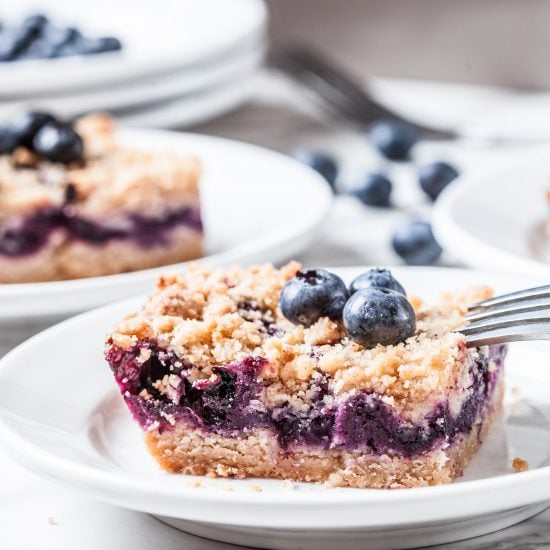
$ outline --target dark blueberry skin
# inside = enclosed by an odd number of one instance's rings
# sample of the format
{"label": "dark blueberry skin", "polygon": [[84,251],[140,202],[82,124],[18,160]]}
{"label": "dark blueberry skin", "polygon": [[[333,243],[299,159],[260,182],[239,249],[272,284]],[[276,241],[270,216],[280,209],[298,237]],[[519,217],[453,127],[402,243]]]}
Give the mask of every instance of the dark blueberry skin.
{"label": "dark blueberry skin", "polygon": [[17,147],[18,143],[18,137],[14,130],[11,126],[5,125],[0,127],[0,155],[9,154]]}
{"label": "dark blueberry skin", "polygon": [[72,27],[56,27],[49,25],[41,32],[41,36],[36,40],[20,55],[20,59],[43,59],[59,57],[76,42],[80,39],[81,36],[78,30]]}
{"label": "dark blueberry skin", "polygon": [[388,121],[383,121],[374,124],[370,127],[368,133],[371,141],[383,156],[391,160],[400,161],[408,160],[411,149],[417,141],[418,137],[416,132],[413,127],[403,123]]}
{"label": "dark blueberry skin", "polygon": [[283,315],[289,320],[295,324],[310,326],[316,322],[322,317],[328,317],[334,320],[341,319],[342,311],[348,298],[348,291],[343,281],[336,275],[322,269],[317,269],[297,273],[283,288],[280,295],[280,305]]}
{"label": "dark blueberry skin", "polygon": [[386,207],[390,205],[390,197],[392,190],[392,183],[386,176],[376,173],[367,173],[363,178],[352,190],[352,194],[358,198],[365,205],[377,207]]}
{"label": "dark blueberry skin", "polygon": [[437,162],[421,167],[419,171],[419,182],[422,189],[431,199],[434,202],[446,186],[458,177],[459,173],[456,169],[447,163],[443,162]]}
{"label": "dark blueberry skin", "polygon": [[34,138],[38,131],[44,126],[49,123],[56,122],[55,117],[49,113],[38,111],[24,111],[13,121],[13,128],[18,137],[18,144],[28,148],[32,148]]}
{"label": "dark blueberry skin", "polygon": [[356,277],[352,282],[350,286],[350,294],[353,294],[358,291],[368,288],[384,288],[392,290],[406,296],[405,290],[403,287],[393,276],[389,270],[380,268],[374,268]]}
{"label": "dark blueberry skin", "polygon": [[43,14],[33,14],[26,18],[16,26],[5,28],[0,25],[0,61],[12,61],[30,59],[45,59],[68,56],[96,54],[120,50],[123,46],[118,38],[111,36],[92,38],[83,36],[77,29],[70,27],[58,27],[51,23]]}
{"label": "dark blueberry skin", "polygon": [[32,14],[24,19],[22,23],[22,27],[31,29],[37,32],[41,31],[49,25],[49,21],[47,17],[42,14]]}
{"label": "dark blueberry skin", "polygon": [[334,188],[338,173],[338,165],[335,159],[331,156],[323,152],[308,150],[298,150],[291,155],[297,160],[311,167],[324,177],[333,189]]}
{"label": "dark blueberry skin", "polygon": [[101,53],[117,51],[122,48],[121,42],[115,37],[109,36],[87,41],[87,46],[83,48],[82,53],[86,54]]}
{"label": "dark blueberry skin", "polygon": [[48,123],[38,131],[33,140],[33,148],[36,153],[42,157],[52,162],[67,163],[82,161],[84,148],[82,139],[70,125]]}
{"label": "dark blueberry skin", "polygon": [[442,252],[442,248],[435,239],[430,223],[418,220],[414,220],[406,223],[398,228],[394,234],[392,240],[392,245],[396,253],[409,265],[429,265],[435,263],[439,258]]}
{"label": "dark blueberry skin", "polygon": [[35,30],[28,28],[21,27],[19,28],[7,28],[0,31],[0,61],[11,61],[17,58],[32,42],[36,35]]}
{"label": "dark blueberry skin", "polygon": [[416,325],[416,317],[413,309],[406,297],[399,293],[389,289],[372,287],[357,291],[352,295],[345,305],[343,313],[343,321],[351,339],[365,347],[370,348],[378,344],[387,345],[395,345],[404,341],[415,333]]}

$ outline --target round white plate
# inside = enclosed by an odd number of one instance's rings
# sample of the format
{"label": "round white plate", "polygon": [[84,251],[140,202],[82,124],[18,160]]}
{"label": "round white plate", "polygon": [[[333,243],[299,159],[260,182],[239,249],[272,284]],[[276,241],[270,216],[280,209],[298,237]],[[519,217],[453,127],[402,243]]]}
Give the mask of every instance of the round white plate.
{"label": "round white plate", "polygon": [[[122,316],[140,306],[143,297],[101,308],[64,322],[30,339],[0,360],[0,442],[22,465],[93,497],[131,509],[155,514],[172,524],[198,534],[232,542],[270,548],[362,548],[398,548],[431,544],[475,536],[520,521],[542,509],[550,498],[550,372],[547,367],[548,347],[541,344],[512,344],[507,366],[508,397],[505,412],[461,480],[446,486],[391,491],[332,488],[314,484],[288,483],[276,480],[218,480],[162,473],[147,452],[139,428],[132,422],[102,355],[104,337]],[[464,270],[435,268],[395,268],[395,274],[410,292],[430,299],[442,291],[457,289],[473,284],[492,284],[500,292],[517,289],[536,283],[522,278]],[[520,474],[512,472],[511,459],[518,456],[529,461],[529,471]],[[335,270],[348,281],[363,269],[343,268]]]}
{"label": "round white plate", "polygon": [[75,26],[91,36],[113,35],[119,37],[124,45],[121,52],[93,56],[7,63],[0,63],[0,97],[11,98],[24,95],[35,96],[54,91],[82,89],[158,75],[186,67],[192,68],[222,57],[261,32],[266,26],[266,10],[262,0],[233,0],[227,3],[216,0],[164,0],[160,2],[145,0],[79,0],[77,10],[73,0],[57,0],[51,3],[44,0],[2,0],[2,18],[7,21],[17,21],[32,12],[41,12],[50,16],[53,22]]}
{"label": "round white plate", "polygon": [[448,252],[468,265],[483,268],[499,269],[535,277],[546,278],[550,277],[550,242],[546,234],[545,226],[550,220],[550,203],[545,196],[550,187],[550,163],[547,147],[512,154],[509,158],[501,158],[487,162],[480,170],[472,169],[467,171],[441,195],[435,205],[433,224],[437,238]]}
{"label": "round white plate", "polygon": [[199,93],[210,93],[232,81],[240,79],[249,74],[261,64],[265,51],[265,46],[262,41],[255,39],[252,43],[219,61],[190,70],[186,69],[129,83],[89,90],[78,91],[70,94],[44,95],[39,97],[23,98],[0,102],[0,120],[8,120],[19,111],[26,108],[40,109],[52,112],[63,118],[70,118],[92,111],[110,111],[151,108],[163,101],[175,100],[182,101],[186,99],[193,100]]}
{"label": "round white plate", "polygon": [[[118,139],[124,145],[147,150],[173,150],[197,155],[203,163],[204,172],[201,182],[201,202],[207,242],[207,256],[200,261],[213,265],[282,260],[299,252],[314,236],[317,229],[328,213],[332,200],[332,193],[324,179],[313,170],[285,156],[256,146],[219,138],[154,130],[128,130],[119,131]],[[0,285],[0,320],[67,314],[84,310],[119,299],[147,291],[160,273],[172,271],[180,266],[164,267],[111,276],[56,282]]]}

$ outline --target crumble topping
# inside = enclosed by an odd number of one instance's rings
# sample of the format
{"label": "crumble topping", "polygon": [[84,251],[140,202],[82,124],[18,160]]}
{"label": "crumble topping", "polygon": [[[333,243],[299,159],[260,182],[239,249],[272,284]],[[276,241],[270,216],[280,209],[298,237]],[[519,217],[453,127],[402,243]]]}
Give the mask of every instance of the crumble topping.
{"label": "crumble topping", "polygon": [[529,469],[529,465],[527,461],[521,458],[517,457],[512,460],[512,465],[513,469],[517,472],[524,472],[528,470]]}
{"label": "crumble topping", "polygon": [[108,343],[127,349],[139,341],[155,341],[160,348],[172,350],[181,359],[194,366],[188,372],[189,381],[203,380],[212,377],[214,367],[240,361],[249,356],[257,356],[268,359],[263,374],[271,400],[275,403],[280,393],[282,405],[292,400],[294,407],[309,406],[314,396],[314,382],[328,384],[333,395],[326,399],[339,399],[361,390],[374,391],[390,404],[405,411],[415,409],[416,415],[433,407],[433,401],[451,390],[458,392],[467,384],[468,371],[467,366],[472,359],[461,334],[453,331],[461,325],[468,305],[489,297],[492,291],[486,287],[473,288],[462,294],[445,294],[436,305],[428,305],[416,298],[410,298],[417,315],[417,333],[402,344],[367,349],[348,339],[340,323],[323,318],[309,328],[293,324],[284,318],[279,307],[279,294],[285,283],[293,277],[300,268],[299,263],[291,262],[279,270],[268,264],[246,268],[210,269],[194,265],[182,274],[162,277],[142,310],[119,323]]}
{"label": "crumble topping", "polygon": [[193,207],[199,206],[197,183],[201,173],[200,161],[192,156],[169,152],[155,152],[151,153],[120,147],[116,144],[114,121],[106,114],[92,114],[76,121],[76,129],[84,141],[85,161],[83,166],[76,163],[67,166],[38,159],[34,154],[23,148],[18,148],[10,155],[0,156],[0,222],[16,219],[43,207],[59,207],[65,204],[66,190],[70,184],[74,198],[70,203],[76,215],[89,218],[111,219],[121,215],[136,212],[141,215],[154,217],[165,212],[167,206],[183,204]]}

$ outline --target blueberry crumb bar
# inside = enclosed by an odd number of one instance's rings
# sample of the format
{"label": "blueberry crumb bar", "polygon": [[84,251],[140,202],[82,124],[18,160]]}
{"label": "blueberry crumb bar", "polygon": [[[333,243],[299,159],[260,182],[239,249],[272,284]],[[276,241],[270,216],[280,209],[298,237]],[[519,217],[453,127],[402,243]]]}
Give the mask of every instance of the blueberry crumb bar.
{"label": "blueberry crumb bar", "polygon": [[400,488],[444,484],[461,475],[489,431],[502,400],[505,345],[468,349],[456,328],[462,326],[466,305],[490,296],[490,288],[473,288],[462,294],[445,295],[433,306],[405,295],[405,291],[387,270],[372,270],[356,278],[349,288],[335,275],[324,270],[302,271],[295,261],[278,270],[270,265],[212,270],[194,265],[179,276],[163,277],[140,311],[123,319],[107,339],[106,358],[130,412],[146,434],[147,446],[162,468],[170,472],[223,477],[256,477],[321,482],[340,487]]}
{"label": "blueberry crumb bar", "polygon": [[25,112],[10,124],[0,127],[0,283],[18,283],[69,279],[112,274],[165,265],[199,257],[202,251],[202,229],[199,204],[200,163],[196,157],[169,152],[147,152],[123,147],[116,142],[114,121],[105,114],[88,115],[69,125],[44,112]]}

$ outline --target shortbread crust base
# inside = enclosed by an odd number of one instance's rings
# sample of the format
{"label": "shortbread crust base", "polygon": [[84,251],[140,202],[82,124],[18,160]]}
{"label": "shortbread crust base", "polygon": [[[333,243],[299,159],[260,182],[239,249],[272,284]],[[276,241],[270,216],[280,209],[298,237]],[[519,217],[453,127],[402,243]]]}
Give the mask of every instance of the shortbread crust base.
{"label": "shortbread crust base", "polygon": [[208,433],[189,426],[178,424],[174,429],[165,431],[161,434],[156,430],[146,433],[147,446],[162,468],[170,472],[213,477],[251,477],[284,479],[296,481],[324,482],[331,486],[365,488],[406,488],[446,484],[461,475],[490,431],[497,412],[501,409],[504,387],[502,370],[492,396],[485,409],[483,416],[477,418],[469,434],[458,436],[447,449],[439,448],[414,458],[407,458],[397,455],[371,455],[358,451],[326,450],[305,449],[301,450],[282,450],[271,432],[267,430],[252,430],[246,434],[233,437],[226,437],[213,433]]}
{"label": "shortbread crust base", "polygon": [[201,232],[187,227],[178,227],[166,232],[166,243],[148,247],[144,247],[130,240],[114,240],[102,245],[96,245],[77,240],[67,240],[61,232],[52,234],[46,246],[39,251],[31,255],[13,258],[0,256],[0,283],[24,283],[74,279],[107,275],[146,269],[199,258],[203,253],[203,236]]}

